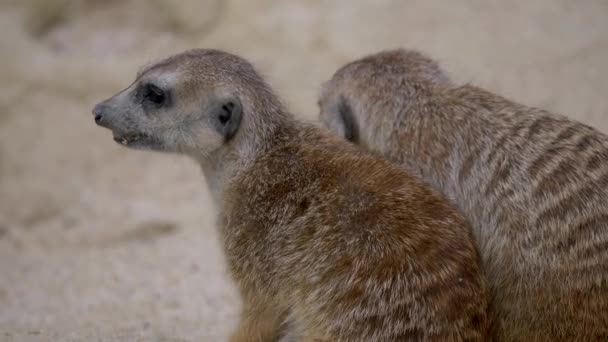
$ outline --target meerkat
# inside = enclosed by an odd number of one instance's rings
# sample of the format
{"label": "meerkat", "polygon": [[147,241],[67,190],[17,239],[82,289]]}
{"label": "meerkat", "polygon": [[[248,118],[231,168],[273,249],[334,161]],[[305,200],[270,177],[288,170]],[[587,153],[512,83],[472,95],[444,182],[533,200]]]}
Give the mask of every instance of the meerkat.
{"label": "meerkat", "polygon": [[319,101],[321,122],[343,138],[401,165],[418,175],[453,201],[471,222],[490,288],[494,337],[504,341],[591,341],[608,339],[608,137],[589,126],[543,110],[524,106],[471,85],[456,86],[435,61],[416,51],[392,50],[371,55],[342,66],[323,87]]}
{"label": "meerkat", "polygon": [[235,55],[215,50],[191,50],[170,57],[139,72],[134,83],[124,90],[95,106],[93,112],[96,123],[111,130],[116,141],[131,148],[180,153],[191,157],[200,164],[219,212],[218,226],[230,271],[243,299],[242,316],[230,341],[275,341],[284,336],[300,341],[483,341],[489,330],[487,288],[481,269],[480,259],[467,221],[441,194],[393,164],[359,149],[322,128],[296,120],[250,63]]}

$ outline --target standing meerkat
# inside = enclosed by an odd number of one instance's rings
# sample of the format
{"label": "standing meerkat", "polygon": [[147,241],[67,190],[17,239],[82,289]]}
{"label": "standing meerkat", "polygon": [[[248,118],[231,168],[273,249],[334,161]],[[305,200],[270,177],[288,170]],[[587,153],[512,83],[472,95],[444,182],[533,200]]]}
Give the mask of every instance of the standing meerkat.
{"label": "standing meerkat", "polygon": [[608,339],[608,137],[590,127],[543,110],[523,106],[476,87],[454,85],[434,61],[415,51],[397,50],[383,52],[360,59],[344,66],[324,85],[319,103],[321,121],[343,137],[367,149],[405,166],[451,198],[471,221],[491,290],[491,303],[494,313],[493,335],[504,341],[592,341]]}
{"label": "standing meerkat", "polygon": [[237,56],[214,50],[193,50],[170,57],[141,71],[129,87],[97,105],[93,111],[96,123],[112,130],[116,141],[129,147],[186,154],[199,162],[220,211],[219,227],[229,268],[244,301],[241,319],[230,341],[276,341],[282,333],[280,327],[287,321],[288,337],[303,341],[482,341],[488,329],[486,285],[470,228],[460,213],[436,192],[388,161],[371,156],[323,129],[296,121],[250,64]]}

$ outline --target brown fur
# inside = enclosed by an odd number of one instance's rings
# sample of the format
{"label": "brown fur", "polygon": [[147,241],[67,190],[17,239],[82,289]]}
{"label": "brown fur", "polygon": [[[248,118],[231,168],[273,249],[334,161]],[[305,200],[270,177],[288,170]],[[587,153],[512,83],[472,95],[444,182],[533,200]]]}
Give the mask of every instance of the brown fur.
{"label": "brown fur", "polygon": [[414,51],[396,50],[371,55],[342,67],[324,87],[320,102],[322,121],[337,132],[369,150],[407,167],[452,199],[472,222],[485,271],[491,286],[495,336],[504,341],[591,341],[608,339],[608,137],[590,127],[543,110],[523,106],[477,87],[453,85],[434,61]]}
{"label": "brown fur", "polygon": [[[267,85],[247,62],[235,56],[216,51],[196,50],[172,57],[144,70],[132,86],[103,103],[95,112],[106,115],[100,123],[114,130],[120,141],[129,146],[184,153],[200,162],[220,211],[219,227],[231,273],[241,292],[244,304],[241,320],[230,341],[276,341],[282,334],[281,327],[287,322],[289,337],[302,341],[482,341],[488,330],[486,285],[481,273],[478,255],[467,222],[439,194],[391,163],[363,152],[319,128],[298,122],[287,112]],[[236,135],[229,139],[214,135],[214,128],[201,126],[212,121],[216,102],[225,98],[242,103],[243,119]],[[141,115],[130,93],[136,93],[141,83],[155,82],[171,93],[173,102],[164,109],[150,109]]]}

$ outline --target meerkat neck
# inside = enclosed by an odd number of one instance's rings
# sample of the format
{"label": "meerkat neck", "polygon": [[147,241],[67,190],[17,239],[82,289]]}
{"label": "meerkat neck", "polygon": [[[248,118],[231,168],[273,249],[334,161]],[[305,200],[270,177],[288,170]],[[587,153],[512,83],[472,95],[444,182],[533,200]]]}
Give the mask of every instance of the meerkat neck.
{"label": "meerkat neck", "polygon": [[213,198],[219,204],[222,199],[222,194],[227,185],[240,173],[247,170],[256,160],[285,141],[287,137],[293,133],[296,123],[292,115],[278,107],[274,108],[266,108],[253,114],[250,119],[244,118],[242,127],[234,139],[228,142],[221,148],[208,156],[196,156],[195,158],[201,166]]}

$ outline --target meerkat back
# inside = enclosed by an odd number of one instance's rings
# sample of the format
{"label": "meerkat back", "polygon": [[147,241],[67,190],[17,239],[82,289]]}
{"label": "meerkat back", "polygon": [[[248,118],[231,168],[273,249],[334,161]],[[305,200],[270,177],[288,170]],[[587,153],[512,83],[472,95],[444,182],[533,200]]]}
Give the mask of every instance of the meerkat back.
{"label": "meerkat back", "polygon": [[593,128],[543,110],[526,107],[474,86],[455,86],[432,59],[414,51],[396,50],[372,55],[344,66],[324,86],[320,101],[321,119],[329,128],[350,141],[404,166],[450,197],[463,211],[471,222],[491,289],[494,315],[494,335],[500,341],[579,341],[608,340],[608,137]]}

